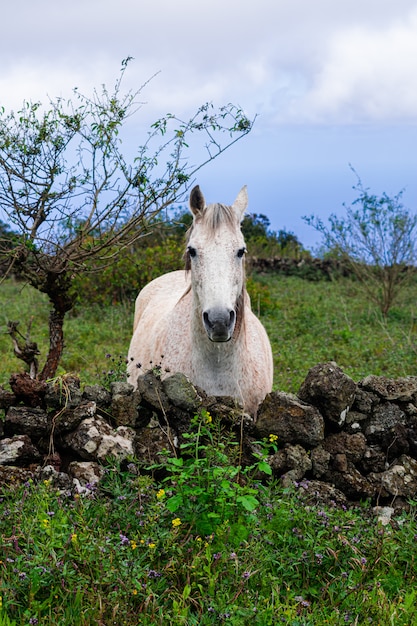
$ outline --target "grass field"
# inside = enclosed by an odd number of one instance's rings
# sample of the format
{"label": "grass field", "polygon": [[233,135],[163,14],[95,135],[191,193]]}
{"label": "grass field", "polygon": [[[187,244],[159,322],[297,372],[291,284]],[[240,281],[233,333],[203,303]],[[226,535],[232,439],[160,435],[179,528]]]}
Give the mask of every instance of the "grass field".
{"label": "grass field", "polygon": [[[261,456],[247,471],[239,467],[228,451],[236,448],[221,424],[202,411],[185,441],[187,460],[170,458],[164,482],[134,459],[127,467],[108,464],[103,482],[83,497],[59,492],[47,480],[36,484],[30,481],[19,487],[0,482],[0,626],[137,626],[204,626],[209,624],[276,626],[366,625],[411,626],[417,623],[417,581],[416,576],[417,502],[410,502],[410,510],[385,528],[372,516],[368,502],[349,509],[304,504],[296,490],[286,490],[271,480],[259,481],[261,467],[268,479],[268,455],[280,446],[272,439],[260,442]],[[414,289],[410,287],[386,321],[365,301],[352,281],[309,283],[297,278],[266,276],[249,280],[254,309],[258,310],[271,338],[275,361],[275,388],[295,392],[311,366],[332,358],[356,380],[372,373],[395,377],[415,373],[416,331],[414,324]],[[59,372],[77,371],[83,383],[102,382],[120,374],[130,338],[133,303],[105,308],[79,306],[65,321],[66,349]],[[48,302],[31,289],[7,281],[0,289],[3,331],[8,319],[20,320],[23,335],[31,319],[31,339],[37,341],[43,357],[47,349]],[[11,373],[21,367],[12,354],[8,335],[0,334],[0,382],[6,383]]]}
{"label": "grass field", "polygon": [[[310,368],[320,362],[334,360],[356,381],[370,374],[396,377],[416,374],[417,336],[416,284],[409,287],[385,320],[376,308],[365,299],[355,282],[347,279],[330,282],[310,282],[294,277],[268,275],[249,279],[249,285],[254,310],[259,313],[271,340],[275,364],[274,389],[296,392]],[[105,307],[83,307],[81,302],[67,318],[65,324],[65,349],[59,373],[78,372],[85,383],[99,382],[107,372],[120,367],[126,354],[131,336],[134,302]],[[47,333],[48,303],[46,298],[29,287],[7,282],[0,287],[0,309],[2,313],[0,344],[2,359],[0,366],[0,384],[7,383],[11,372],[21,368],[22,364],[13,356],[10,339],[5,333],[7,320],[19,320],[21,333],[25,335],[31,319],[31,339],[37,342],[41,352],[40,363],[47,351]]]}

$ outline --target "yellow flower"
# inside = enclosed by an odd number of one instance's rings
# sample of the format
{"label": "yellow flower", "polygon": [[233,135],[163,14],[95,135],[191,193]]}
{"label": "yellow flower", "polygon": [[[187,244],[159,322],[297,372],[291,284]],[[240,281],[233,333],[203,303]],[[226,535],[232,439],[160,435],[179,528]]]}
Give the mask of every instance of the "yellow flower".
{"label": "yellow flower", "polygon": [[46,529],[47,528],[50,526],[50,520],[45,518],[41,522],[42,527]]}
{"label": "yellow flower", "polygon": [[150,549],[155,549],[156,545],[155,543],[149,543],[148,546]]}
{"label": "yellow flower", "polygon": [[157,499],[160,500],[163,498],[164,498],[165,494],[165,490],[163,489],[159,489],[159,490],[156,495]]}
{"label": "yellow flower", "polygon": [[270,443],[274,443],[278,440],[278,436],[274,434],[270,434],[269,437],[269,441]]}
{"label": "yellow flower", "polygon": [[181,522],[180,518],[176,518],[172,520],[172,525],[175,529],[175,527],[179,527],[180,526],[182,522]]}
{"label": "yellow flower", "polygon": [[135,550],[137,548],[137,544],[136,541],[132,540],[131,539],[130,543],[132,550]]}
{"label": "yellow flower", "polygon": [[72,533],[71,536],[71,541],[72,543],[76,543],[77,541],[77,535],[76,533]]}
{"label": "yellow flower", "polygon": [[196,541],[199,542],[203,541],[202,540],[202,539],[199,535],[197,538],[196,536]]}
{"label": "yellow flower", "polygon": [[137,589],[133,589],[132,591],[132,595],[137,595],[138,593]]}
{"label": "yellow flower", "polygon": [[212,423],[212,417],[211,415],[207,410],[205,414],[206,419],[206,423]]}

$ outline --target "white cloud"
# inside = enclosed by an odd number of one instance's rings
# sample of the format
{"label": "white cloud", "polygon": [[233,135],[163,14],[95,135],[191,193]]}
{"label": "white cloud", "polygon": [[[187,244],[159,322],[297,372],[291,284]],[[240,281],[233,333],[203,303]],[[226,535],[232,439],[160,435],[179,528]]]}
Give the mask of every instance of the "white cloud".
{"label": "white cloud", "polygon": [[[417,0],[271,0],[257,0],[256,4],[232,0],[213,0],[205,10],[193,0],[154,0],[150,3],[140,3],[135,0],[78,0],[65,4],[49,0],[22,0],[22,11],[17,15],[14,5],[8,2],[2,13],[2,38],[0,42],[0,105],[17,108],[24,99],[45,101],[48,96],[70,95],[74,86],[87,93],[104,83],[111,87],[118,75],[121,60],[129,55],[136,57],[126,73],[126,88],[138,88],[156,72],[162,71],[143,91],[143,99],[150,104],[143,110],[149,119],[167,112],[186,113],[209,99],[221,104],[229,101],[236,102],[251,115],[259,112],[265,125],[280,123],[354,123],[362,121],[417,121]],[[16,31],[19,35],[19,45],[15,39]]]}
{"label": "white cloud", "polygon": [[319,71],[313,79],[311,87],[295,107],[295,115],[305,120],[334,123],[377,122],[417,122],[417,10],[413,10],[408,19],[396,20],[385,28],[377,29],[371,26],[355,26],[335,34],[328,42],[328,49]]}

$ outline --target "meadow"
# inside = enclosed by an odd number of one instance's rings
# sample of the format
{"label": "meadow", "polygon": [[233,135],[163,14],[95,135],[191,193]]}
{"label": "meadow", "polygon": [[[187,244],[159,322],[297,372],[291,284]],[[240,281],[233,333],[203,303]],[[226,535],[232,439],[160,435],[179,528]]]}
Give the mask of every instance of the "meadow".
{"label": "meadow", "polygon": [[[403,291],[386,318],[365,297],[356,281],[346,278],[313,282],[297,277],[272,274],[259,275],[253,274],[248,278],[248,287],[252,300],[252,308],[259,315],[269,334],[274,354],[274,389],[296,393],[310,368],[318,363],[333,360],[356,381],[370,374],[392,377],[414,375],[417,352],[417,316],[416,299],[417,283],[413,283]],[[77,372],[84,383],[93,384],[111,378],[113,372],[117,377],[124,368],[124,360],[131,336],[134,304],[133,300],[109,305],[87,305],[81,300],[67,316],[65,324],[65,350],[58,374]],[[7,281],[0,287],[0,308],[3,316],[0,325],[0,384],[6,384],[12,372],[21,369],[23,364],[13,355],[10,338],[6,332],[7,320],[20,321],[19,331],[26,336],[29,324],[31,341],[36,341],[41,352],[40,363],[48,348],[48,318],[49,310],[47,298],[27,285]]]}
{"label": "meadow", "polygon": [[[246,624],[306,626],[364,624],[409,626],[417,623],[416,543],[417,539],[416,500],[387,526],[379,524],[366,501],[347,508],[306,502],[297,488],[285,490],[269,477],[268,455],[281,445],[272,438],[259,443],[262,452],[251,468],[241,469],[237,463],[236,443],[217,420],[205,412],[196,416],[184,448],[185,459],[167,458],[168,470],[144,466],[135,458],[119,466],[109,461],[102,483],[81,496],[60,492],[47,481],[14,486],[5,480],[0,486],[0,626],[24,625],[97,626]],[[394,377],[415,374],[416,347],[415,284],[406,289],[385,320],[363,296],[353,280],[308,282],[299,278],[273,275],[253,276],[248,280],[253,306],[267,328],[273,348],[275,364],[274,388],[295,393],[312,365],[333,359],[356,381],[371,373]],[[58,373],[78,372],[82,383],[107,383],[122,377],[131,330],[133,302],[107,306],[85,306],[80,302],[65,323],[66,350]],[[31,339],[38,342],[42,357],[47,348],[48,303],[38,292],[8,281],[0,289],[3,330],[7,319],[18,320],[23,335],[31,319]],[[6,386],[10,373],[22,367],[12,353],[9,336],[3,332],[0,336],[0,382]]]}

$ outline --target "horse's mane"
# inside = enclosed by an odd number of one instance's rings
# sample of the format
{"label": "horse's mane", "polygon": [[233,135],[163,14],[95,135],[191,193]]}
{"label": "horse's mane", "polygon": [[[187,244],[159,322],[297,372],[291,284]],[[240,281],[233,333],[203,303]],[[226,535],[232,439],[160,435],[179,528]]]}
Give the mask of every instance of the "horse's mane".
{"label": "horse's mane", "polygon": [[197,217],[197,220],[201,220],[206,226],[210,232],[214,234],[223,224],[231,226],[236,226],[236,214],[231,206],[229,206],[219,203],[211,204],[205,207],[204,211]]}

